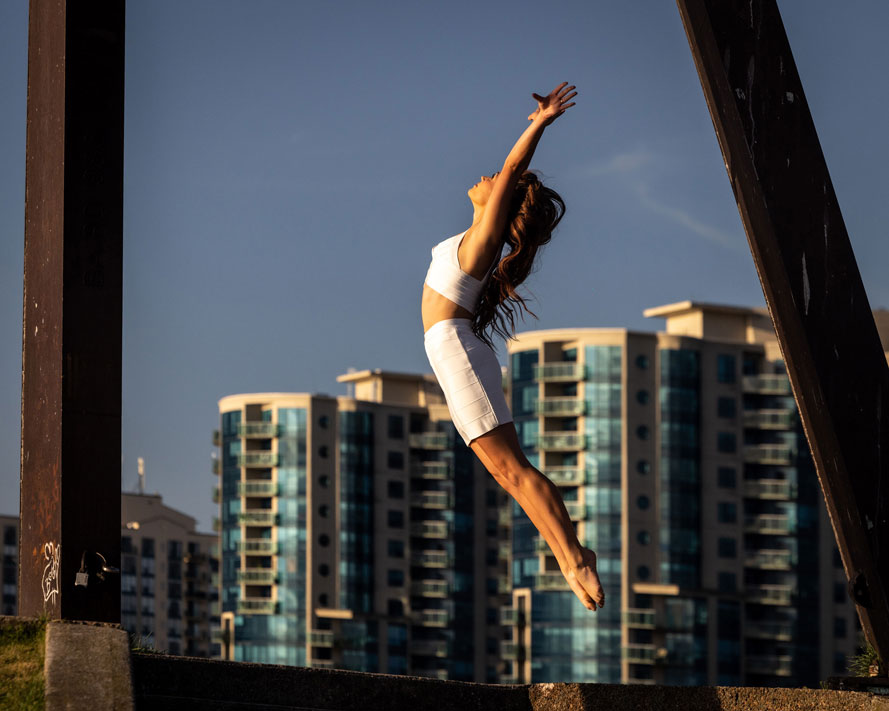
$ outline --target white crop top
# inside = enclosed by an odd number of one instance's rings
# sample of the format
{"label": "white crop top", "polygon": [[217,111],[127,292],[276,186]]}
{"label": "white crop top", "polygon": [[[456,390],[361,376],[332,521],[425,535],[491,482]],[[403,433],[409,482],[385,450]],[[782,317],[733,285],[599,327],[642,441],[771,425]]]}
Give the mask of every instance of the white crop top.
{"label": "white crop top", "polygon": [[485,285],[499,260],[499,254],[481,281],[459,268],[458,249],[466,231],[438,243],[432,250],[432,259],[425,278],[425,284],[446,298],[469,311],[474,313]]}

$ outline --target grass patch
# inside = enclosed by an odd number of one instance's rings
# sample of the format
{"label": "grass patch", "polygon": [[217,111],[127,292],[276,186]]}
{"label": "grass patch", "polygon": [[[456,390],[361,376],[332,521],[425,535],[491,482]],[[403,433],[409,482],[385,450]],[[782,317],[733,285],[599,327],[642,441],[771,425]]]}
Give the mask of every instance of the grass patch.
{"label": "grass patch", "polygon": [[848,658],[848,663],[847,670],[854,676],[860,677],[881,676],[885,676],[887,672],[886,667],[880,659],[875,649],[868,643],[863,650],[858,654]]}
{"label": "grass patch", "polygon": [[44,659],[46,624],[46,618],[35,621],[25,620],[0,623],[0,710],[40,711],[44,710]]}

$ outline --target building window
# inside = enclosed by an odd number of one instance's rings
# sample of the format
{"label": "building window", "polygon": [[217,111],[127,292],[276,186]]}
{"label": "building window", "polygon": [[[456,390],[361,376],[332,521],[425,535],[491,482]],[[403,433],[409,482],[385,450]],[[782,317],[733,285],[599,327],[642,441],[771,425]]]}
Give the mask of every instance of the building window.
{"label": "building window", "polygon": [[735,592],[737,589],[736,575],[734,573],[726,572],[719,572],[717,582],[719,591],[726,592]]}
{"label": "building window", "polygon": [[329,565],[321,563],[318,568],[318,572],[321,577],[326,577],[329,575],[330,571]]}
{"label": "building window", "polygon": [[403,528],[404,524],[404,512],[397,510],[389,510],[387,513],[387,523],[390,528]]}
{"label": "building window", "polygon": [[651,536],[648,531],[642,530],[637,535],[637,540],[639,544],[644,545],[648,545],[651,540]]}
{"label": "building window", "polygon": [[637,578],[640,580],[648,580],[650,576],[650,569],[644,565],[640,565],[637,569]]}
{"label": "building window", "polygon": [[323,445],[318,448],[318,454],[320,458],[325,459],[329,457],[329,451],[327,445]]}
{"label": "building window", "polygon": [[717,432],[717,448],[720,453],[735,453],[737,449],[736,436],[734,432]]}
{"label": "building window", "polygon": [[735,538],[721,537],[718,540],[718,556],[724,558],[736,558],[737,554],[737,542]]}
{"label": "building window", "polygon": [[649,462],[645,460],[638,460],[636,466],[636,471],[640,474],[645,474],[649,473],[651,468]]}
{"label": "building window", "polygon": [[387,420],[387,434],[390,439],[403,439],[404,435],[404,417],[399,415],[388,415]]}
{"label": "building window", "polygon": [[327,607],[329,600],[328,593],[320,593],[318,597],[318,602],[321,607]]}
{"label": "building window", "polygon": [[405,549],[403,541],[397,540],[388,540],[388,556],[395,558],[403,558]]}
{"label": "building window", "polygon": [[329,506],[325,504],[321,504],[318,509],[318,513],[321,518],[328,518],[329,514]]}
{"label": "building window", "polygon": [[733,502],[717,502],[717,509],[718,521],[721,523],[735,523],[737,520],[737,505]]}
{"label": "building window", "polygon": [[846,619],[843,617],[834,617],[834,638],[841,639],[845,639],[847,634],[846,623]]}
{"label": "building window", "polygon": [[732,419],[736,417],[736,412],[737,406],[736,399],[731,397],[719,397],[717,401],[717,413],[719,417]]}
{"label": "building window", "polygon": [[318,482],[321,488],[328,488],[329,484],[329,476],[325,474],[326,475],[319,475]]}
{"label": "building window", "polygon": [[143,538],[141,544],[141,554],[143,558],[153,558],[155,554],[155,542],[153,538]]}
{"label": "building window", "polygon": [[388,451],[387,456],[387,464],[390,469],[402,470],[404,467],[404,454],[399,451]]}
{"label": "building window", "polygon": [[387,481],[387,489],[389,498],[396,499],[402,499],[404,496],[404,483],[400,481],[392,480]]}
{"label": "building window", "polygon": [[319,543],[322,547],[326,547],[330,544],[330,539],[328,535],[326,534],[321,534],[319,537]]}
{"label": "building window", "polygon": [[835,674],[845,675],[848,671],[847,664],[847,658],[843,653],[839,652],[834,652],[834,658],[833,665]]}
{"label": "building window", "polygon": [[404,605],[402,601],[397,599],[388,599],[388,615],[391,617],[400,617],[404,615]]}
{"label": "building window", "polygon": [[841,582],[835,582],[833,588],[833,599],[834,603],[841,604],[845,602],[847,598],[847,587],[845,583]]}
{"label": "building window", "polygon": [[639,425],[636,430],[637,437],[642,440],[646,440],[649,439],[649,428],[644,425]]}
{"label": "building window", "polygon": [[650,399],[650,395],[648,391],[643,389],[636,392],[636,399],[638,403],[643,405],[648,403]]}
{"label": "building window", "polygon": [[649,359],[645,354],[641,354],[636,357],[635,362],[636,367],[640,369],[644,370],[648,369],[649,365]]}
{"label": "building window", "polygon": [[833,566],[838,569],[843,569],[843,566],[841,554],[838,548],[835,548],[833,552]]}
{"label": "building window", "polygon": [[648,497],[644,495],[637,496],[637,507],[641,510],[645,510],[649,509],[650,501]]}
{"label": "building window", "polygon": [[389,569],[387,572],[387,584],[394,587],[403,586],[404,582],[404,571],[399,569]]}
{"label": "building window", "polygon": [[734,355],[724,354],[717,354],[717,378],[718,382],[731,384],[736,382],[736,359]]}
{"label": "building window", "polygon": [[728,488],[732,489],[736,488],[736,470],[731,467],[719,467],[717,472],[718,476],[718,486],[721,488]]}
{"label": "building window", "polygon": [[318,424],[321,429],[328,429],[329,425],[329,417],[326,415],[321,415],[318,419]]}

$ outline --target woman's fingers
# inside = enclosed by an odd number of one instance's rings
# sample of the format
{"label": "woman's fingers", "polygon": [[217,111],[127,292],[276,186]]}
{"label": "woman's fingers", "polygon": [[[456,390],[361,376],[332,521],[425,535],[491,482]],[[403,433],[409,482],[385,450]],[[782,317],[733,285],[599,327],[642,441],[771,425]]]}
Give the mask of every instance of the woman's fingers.
{"label": "woman's fingers", "polygon": [[560,98],[560,101],[563,103],[570,100],[571,99],[577,95],[577,94],[576,90],[568,95],[566,95]]}

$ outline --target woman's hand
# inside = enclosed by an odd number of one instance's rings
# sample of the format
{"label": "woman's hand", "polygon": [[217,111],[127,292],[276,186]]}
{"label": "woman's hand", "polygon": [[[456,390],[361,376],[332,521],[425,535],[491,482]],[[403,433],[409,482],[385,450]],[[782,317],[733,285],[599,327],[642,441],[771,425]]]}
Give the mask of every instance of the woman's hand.
{"label": "woman's hand", "polygon": [[575,102],[568,103],[571,99],[577,95],[574,85],[568,86],[567,82],[563,82],[545,97],[541,96],[536,93],[531,94],[538,103],[538,107],[528,118],[529,122],[538,119],[543,121],[545,126],[550,124],[570,107],[575,105]]}
{"label": "woman's hand", "polygon": [[571,589],[584,605],[588,609],[595,611],[599,607],[604,606],[605,598],[598,574],[596,564],[597,560],[596,555],[591,549],[582,548],[582,562],[576,566],[567,564],[563,567],[561,563],[562,572]]}

